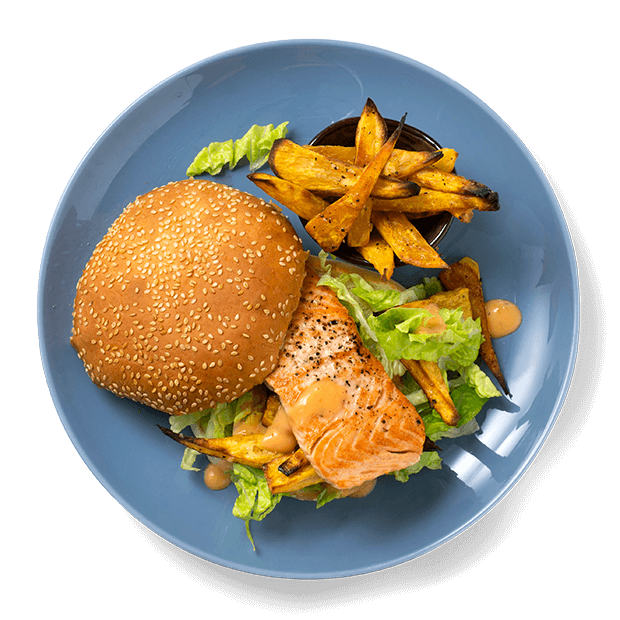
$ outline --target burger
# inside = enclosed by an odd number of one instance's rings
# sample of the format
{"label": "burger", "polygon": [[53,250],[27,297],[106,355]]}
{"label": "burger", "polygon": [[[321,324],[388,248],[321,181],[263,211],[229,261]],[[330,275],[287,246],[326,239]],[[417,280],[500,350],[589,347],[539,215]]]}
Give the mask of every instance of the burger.
{"label": "burger", "polygon": [[78,283],[74,307],[71,341],[94,384],[168,414],[188,414],[233,401],[259,383],[273,370],[292,314],[298,304],[305,271],[306,253],[291,224],[276,207],[245,193],[217,183],[201,180],[187,180],[163,186],[138,198],[123,211],[94,251]]}
{"label": "burger", "polygon": [[[169,415],[169,427],[161,430],[185,447],[182,468],[205,471],[207,486],[221,488],[231,479],[240,495],[232,513],[248,522],[264,518],[284,496],[316,500],[319,505],[344,496],[364,496],[381,475],[394,475],[403,482],[424,467],[435,468],[442,464],[435,440],[475,430],[475,416],[489,397],[499,395],[487,377],[474,363],[481,343],[479,323],[458,309],[440,307],[432,299],[442,288],[436,277],[408,289],[322,256],[309,256],[291,223],[277,206],[249,194],[208,180],[190,178],[155,189],[129,204],[96,247],[77,284],[71,342],[95,385]],[[459,395],[458,423],[443,424],[424,390],[415,381],[401,358],[417,356],[441,365],[443,376]],[[201,454],[207,457],[206,467],[196,467]]]}

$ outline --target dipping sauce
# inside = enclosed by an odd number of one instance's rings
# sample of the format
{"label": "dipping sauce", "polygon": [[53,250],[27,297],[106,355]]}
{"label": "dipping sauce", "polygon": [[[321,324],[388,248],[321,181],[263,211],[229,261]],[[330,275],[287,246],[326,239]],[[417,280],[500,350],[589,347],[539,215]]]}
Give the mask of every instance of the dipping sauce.
{"label": "dipping sauce", "polygon": [[501,299],[494,299],[486,301],[486,311],[489,331],[492,338],[500,338],[509,335],[518,329],[522,321],[522,315],[517,305],[509,301]]}

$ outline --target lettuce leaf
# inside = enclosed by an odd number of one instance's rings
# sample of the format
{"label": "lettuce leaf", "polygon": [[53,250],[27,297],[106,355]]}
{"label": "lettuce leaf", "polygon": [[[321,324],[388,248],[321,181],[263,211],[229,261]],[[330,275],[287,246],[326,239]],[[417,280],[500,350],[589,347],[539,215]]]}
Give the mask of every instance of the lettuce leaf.
{"label": "lettuce leaf", "polygon": [[440,308],[439,313],[446,325],[446,329],[440,333],[418,333],[417,331],[425,319],[430,316],[430,312],[420,308],[400,308],[392,308],[376,316],[369,317],[368,322],[376,335],[379,343],[390,360],[399,359],[412,359],[438,362],[443,369],[456,370],[464,366],[468,366],[477,359],[482,341],[482,336],[479,319],[463,318],[462,309],[455,310]]}
{"label": "lettuce leaf", "polygon": [[432,470],[441,469],[442,464],[442,460],[437,451],[428,451],[423,452],[418,462],[408,467],[391,473],[399,482],[408,482],[409,476],[420,472],[425,467]]}
{"label": "lettuce leaf", "polygon": [[[421,389],[415,390],[406,396],[411,400],[412,393],[414,396],[416,408],[425,425],[427,437],[434,442],[446,438],[454,438],[471,434],[480,429],[476,417],[490,396],[480,395],[474,386],[457,379],[456,386],[450,392],[452,398],[460,417],[457,427],[447,425],[436,411],[429,404]],[[423,452],[419,461],[412,466],[392,473],[399,482],[407,482],[410,476],[420,472],[423,468],[434,469],[440,469],[442,465],[442,460],[438,453],[434,451]],[[481,379],[477,373],[472,371],[471,375]],[[491,384],[496,396],[500,394]],[[485,374],[480,370],[478,371],[488,380]]]}
{"label": "lettuce leaf", "polygon": [[372,309],[366,302],[355,295],[349,287],[347,280],[348,276],[341,276],[335,278],[327,273],[321,277],[318,284],[327,286],[333,290],[356,323],[360,337],[365,345],[380,361],[390,377],[399,376],[403,374],[405,370],[399,360],[390,360],[380,346],[377,338],[367,319],[372,316]]}
{"label": "lettuce leaf", "polygon": [[382,363],[391,377],[404,375],[404,369],[399,359],[412,359],[437,361],[443,370],[458,370],[471,364],[477,359],[483,338],[479,319],[464,318],[461,310],[440,309],[439,313],[446,324],[446,330],[440,334],[416,333],[423,321],[431,315],[427,310],[420,308],[401,308],[402,304],[426,298],[442,290],[441,284],[437,278],[426,278],[419,284],[400,291],[380,282],[368,282],[356,273],[342,273],[334,277],[325,252],[319,255],[322,273],[318,284],[330,287],[337,295],[357,324],[360,335],[364,343]]}
{"label": "lettuce leaf", "polygon": [[450,392],[453,401],[459,414],[459,420],[456,426],[447,425],[436,411],[427,404],[417,407],[418,411],[424,422],[428,438],[435,442],[444,438],[454,438],[475,433],[479,428],[475,418],[489,398],[479,396],[474,388],[466,384],[461,384]]}
{"label": "lettuce leaf", "polygon": [[356,296],[361,300],[367,303],[373,312],[381,312],[396,306],[423,299],[440,291],[441,287],[439,280],[435,278],[426,278],[423,283],[411,287],[402,291],[395,290],[391,288],[377,288],[365,280],[358,274],[353,273],[348,275],[348,279],[353,285],[350,290]]}
{"label": "lettuce leaf", "polygon": [[232,170],[245,156],[248,160],[252,172],[265,164],[272,146],[275,140],[286,136],[288,122],[285,122],[274,128],[273,123],[265,126],[254,125],[240,138],[234,141],[230,139],[224,142],[213,142],[199,152],[187,170],[187,176],[196,176],[202,174],[218,175],[227,163]]}
{"label": "lettuce leaf", "polygon": [[211,413],[210,409],[183,415],[175,415],[169,416],[169,424],[170,428],[173,432],[180,433],[186,428],[195,424],[201,419],[210,417]]}
{"label": "lettuce leaf", "polygon": [[254,541],[250,529],[250,520],[261,521],[272,511],[282,498],[283,494],[272,495],[262,471],[255,468],[235,463],[233,467],[232,480],[239,494],[233,507],[233,515],[245,521],[247,535],[255,550]]}
{"label": "lettuce leaf", "polygon": [[478,396],[485,399],[501,396],[501,394],[489,377],[477,364],[474,363],[460,370],[461,379],[475,390]]}

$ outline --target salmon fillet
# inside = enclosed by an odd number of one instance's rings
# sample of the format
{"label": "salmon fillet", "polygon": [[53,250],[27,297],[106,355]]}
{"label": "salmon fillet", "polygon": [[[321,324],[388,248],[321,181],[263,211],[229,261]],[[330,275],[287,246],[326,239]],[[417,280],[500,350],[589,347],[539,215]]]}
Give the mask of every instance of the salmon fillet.
{"label": "salmon fillet", "polygon": [[[341,490],[353,487],[384,474],[410,466],[419,460],[425,438],[424,424],[414,407],[393,383],[378,360],[363,344],[354,321],[331,288],[316,285],[319,276],[308,268],[299,304],[294,314],[281,350],[278,366],[266,379],[267,385],[277,393],[285,410],[289,415],[291,426],[300,447],[318,474],[331,485]],[[311,401],[314,393],[321,392],[331,402],[326,406],[316,402],[311,408],[304,408],[303,403]]]}

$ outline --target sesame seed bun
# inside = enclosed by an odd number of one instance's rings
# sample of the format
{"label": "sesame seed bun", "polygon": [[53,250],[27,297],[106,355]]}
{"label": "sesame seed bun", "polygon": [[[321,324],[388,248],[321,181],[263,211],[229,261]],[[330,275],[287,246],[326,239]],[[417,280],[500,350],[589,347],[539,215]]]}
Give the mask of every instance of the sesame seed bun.
{"label": "sesame seed bun", "polygon": [[305,271],[306,254],[291,224],[277,207],[246,193],[209,181],[191,179],[169,184],[139,197],[122,212],[94,251],[78,283],[74,307],[71,341],[94,384],[169,414],[190,413],[233,400],[264,380],[276,365],[281,344],[299,299]]}

